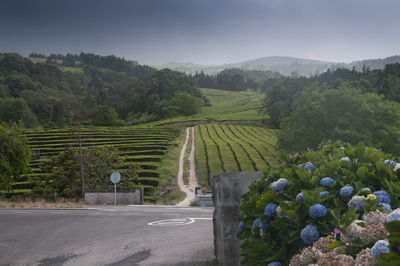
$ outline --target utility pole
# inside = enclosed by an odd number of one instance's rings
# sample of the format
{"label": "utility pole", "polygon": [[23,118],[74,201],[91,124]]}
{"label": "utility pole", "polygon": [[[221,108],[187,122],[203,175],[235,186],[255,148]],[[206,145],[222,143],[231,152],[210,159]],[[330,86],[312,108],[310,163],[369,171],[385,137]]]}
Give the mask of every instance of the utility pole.
{"label": "utility pole", "polygon": [[79,141],[79,145],[80,163],[80,171],[82,187],[82,197],[84,200],[85,196],[85,184],[83,168],[83,158],[82,153],[81,136],[81,124],[79,120],[78,129]]}

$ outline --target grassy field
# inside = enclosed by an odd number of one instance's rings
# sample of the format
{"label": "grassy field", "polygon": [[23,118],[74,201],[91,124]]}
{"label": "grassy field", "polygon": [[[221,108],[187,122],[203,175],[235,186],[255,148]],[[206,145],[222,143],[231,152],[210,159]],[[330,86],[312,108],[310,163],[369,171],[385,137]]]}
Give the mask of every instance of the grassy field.
{"label": "grassy field", "polygon": [[201,113],[191,116],[183,116],[155,122],[150,124],[157,124],[180,123],[195,121],[196,122],[202,121],[211,122],[222,122],[226,121],[239,122],[259,122],[264,119],[268,119],[268,116],[259,112],[260,109],[263,103],[264,94],[256,92],[238,91],[231,91],[211,89],[202,88],[201,92],[210,100],[211,106],[202,106]]}
{"label": "grassy field", "polygon": [[[144,186],[145,190],[145,199],[149,201],[154,201],[158,199],[154,194],[162,178],[159,169],[171,145],[178,146],[175,142],[178,135],[183,131],[182,128],[174,126],[164,126],[160,127],[121,127],[109,128],[101,127],[83,128],[81,134],[83,147],[106,145],[111,145],[118,148],[120,155],[124,156],[124,162],[138,162],[142,169],[139,174],[138,182]],[[27,179],[13,184],[13,194],[22,194],[30,192],[33,185],[29,180],[33,177],[39,177],[47,174],[41,168],[42,163],[48,160],[52,156],[56,155],[69,146],[78,147],[78,133],[76,128],[65,128],[66,129],[36,130],[29,130],[26,134],[28,138],[30,147],[34,154],[30,164],[31,172]],[[119,170],[123,175],[124,169],[124,165]]]}
{"label": "grassy field", "polygon": [[47,59],[48,58],[36,58],[28,57],[26,58],[30,60],[34,63],[46,63]]}
{"label": "grassy field", "polygon": [[213,173],[245,171],[263,171],[272,166],[278,166],[278,162],[279,154],[276,148],[276,140],[275,131],[261,127],[244,126],[240,125],[214,124],[203,124],[195,126],[196,140],[196,150],[195,154],[196,160],[196,170],[200,185],[209,187],[211,182],[210,178]]}
{"label": "grassy field", "polygon": [[66,72],[81,73],[83,73],[83,68],[81,67],[71,67],[61,66],[57,66],[61,71]]}

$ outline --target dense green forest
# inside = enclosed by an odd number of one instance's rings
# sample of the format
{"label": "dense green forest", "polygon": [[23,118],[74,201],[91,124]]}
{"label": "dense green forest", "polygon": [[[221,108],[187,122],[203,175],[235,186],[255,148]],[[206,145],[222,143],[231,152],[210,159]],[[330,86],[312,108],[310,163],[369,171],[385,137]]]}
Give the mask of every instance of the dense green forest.
{"label": "dense green forest", "polygon": [[76,121],[81,120],[94,125],[106,125],[135,124],[183,114],[194,114],[200,111],[201,100],[202,96],[193,79],[181,73],[166,69],[158,71],[146,66],[142,66],[126,60],[112,56],[99,56],[81,53],[79,65],[82,69],[82,72],[62,71],[57,67],[65,62],[52,64],[46,63],[34,63],[30,60],[17,54],[0,54],[0,121],[15,121],[22,120],[27,127],[55,125],[60,126],[69,125]]}
{"label": "dense green forest", "polygon": [[309,78],[302,77],[292,78],[284,77],[269,80],[269,85],[264,88],[266,95],[264,107],[270,117],[270,126],[281,129],[277,140],[281,147],[287,150],[303,150],[308,147],[315,148],[322,142],[339,140],[355,144],[362,142],[382,148],[389,152],[400,153],[399,141],[400,137],[400,99],[399,95],[400,89],[400,64],[387,65],[383,70],[375,70],[371,71],[365,66],[361,72],[345,69],[329,70],[321,75]]}

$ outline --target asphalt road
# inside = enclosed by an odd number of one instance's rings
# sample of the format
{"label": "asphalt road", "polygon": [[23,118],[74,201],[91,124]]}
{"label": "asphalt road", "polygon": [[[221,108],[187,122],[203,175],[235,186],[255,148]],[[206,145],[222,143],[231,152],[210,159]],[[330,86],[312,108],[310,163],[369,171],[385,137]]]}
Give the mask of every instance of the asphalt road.
{"label": "asphalt road", "polygon": [[94,207],[94,209],[0,209],[0,265],[107,265],[111,266],[124,265],[195,265],[201,262],[213,260],[213,251],[212,208],[185,208],[169,206],[132,206],[130,207]]}

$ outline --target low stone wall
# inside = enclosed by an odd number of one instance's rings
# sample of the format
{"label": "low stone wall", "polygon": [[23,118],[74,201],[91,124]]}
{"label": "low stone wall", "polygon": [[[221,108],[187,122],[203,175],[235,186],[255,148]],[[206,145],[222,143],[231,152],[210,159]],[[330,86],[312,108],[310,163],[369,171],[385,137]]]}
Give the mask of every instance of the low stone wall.
{"label": "low stone wall", "polygon": [[[119,204],[125,205],[134,204],[142,204],[144,203],[143,192],[143,188],[138,188],[133,191],[129,192],[117,192],[116,199],[116,203]],[[85,203],[88,204],[94,205],[109,204],[114,204],[114,192],[86,192],[85,195]]]}
{"label": "low stone wall", "polygon": [[240,265],[241,256],[240,255],[240,249],[241,241],[236,238],[239,223],[238,219],[240,212],[241,195],[248,192],[248,186],[255,180],[263,176],[263,172],[241,172],[214,174],[212,177],[212,187],[214,203],[213,223],[214,237],[214,253],[220,265]]}

